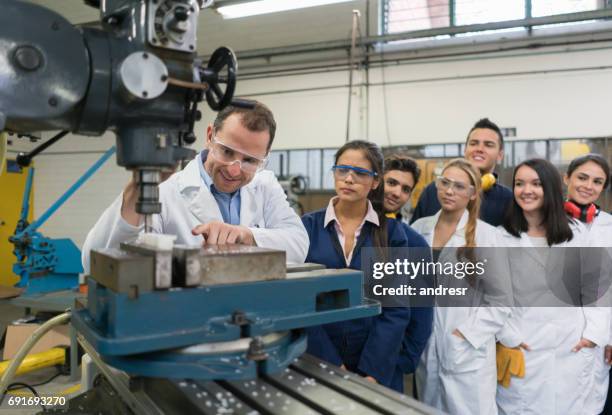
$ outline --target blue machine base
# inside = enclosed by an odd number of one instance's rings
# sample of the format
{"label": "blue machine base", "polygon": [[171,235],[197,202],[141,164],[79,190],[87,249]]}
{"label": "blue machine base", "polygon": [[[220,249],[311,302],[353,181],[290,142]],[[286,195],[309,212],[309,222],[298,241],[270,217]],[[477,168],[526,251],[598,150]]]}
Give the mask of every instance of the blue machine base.
{"label": "blue machine base", "polygon": [[266,355],[266,360],[256,361],[248,359],[244,351],[217,353],[219,354],[183,354],[173,351],[126,356],[102,356],[103,360],[110,365],[126,372],[133,376],[158,377],[181,379],[217,380],[222,379],[226,380],[255,379],[258,375],[278,373],[305,352],[307,344],[307,339],[304,330],[299,330],[291,333],[281,340],[263,349]]}
{"label": "blue machine base", "polygon": [[[157,377],[212,379],[242,379],[254,377],[258,372],[272,373],[283,368],[305,351],[306,340],[303,328],[339,321],[375,316],[380,313],[380,304],[376,301],[362,298],[362,274],[356,270],[333,274],[322,272],[321,276],[186,288],[178,288],[141,293],[135,298],[129,298],[128,294],[115,292],[89,279],[87,308],[73,310],[72,324],[97,351],[106,362],[129,373]],[[267,360],[257,362],[248,360],[245,352],[237,353],[232,352],[204,355],[186,355],[177,353],[175,349],[206,343],[228,342],[289,331],[289,336],[266,346]],[[237,313],[242,317],[237,321],[231,317]]]}
{"label": "blue machine base", "polygon": [[21,288],[25,288],[21,295],[22,297],[27,296],[35,296],[40,294],[61,291],[76,289],[79,285],[78,274],[49,274],[42,277],[23,279],[14,286]]}

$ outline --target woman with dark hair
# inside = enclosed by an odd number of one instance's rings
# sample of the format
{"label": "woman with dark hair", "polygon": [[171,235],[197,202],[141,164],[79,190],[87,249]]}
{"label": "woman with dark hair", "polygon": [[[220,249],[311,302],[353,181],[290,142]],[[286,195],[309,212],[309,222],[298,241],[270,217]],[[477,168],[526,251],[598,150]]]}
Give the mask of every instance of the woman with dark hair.
{"label": "woman with dark hair", "polygon": [[[336,196],[330,200],[327,208],[305,215],[302,219],[310,239],[310,246],[306,261],[322,264],[329,268],[340,269],[344,268],[361,269],[362,248],[376,248],[381,251],[386,247],[408,247],[410,243],[399,222],[385,217],[383,205],[384,191],[382,184],[383,166],[383,154],[377,145],[364,141],[351,141],[342,146],[335,155],[335,164],[332,168],[335,184]],[[410,317],[410,309],[406,307],[383,307],[382,314],[374,317],[351,320],[310,328],[308,332],[308,353],[361,375],[370,380],[403,392],[402,372],[396,366],[404,333]]]}
{"label": "woman with dark hair", "polygon": [[509,384],[497,386],[497,402],[501,414],[585,414],[585,399],[592,382],[593,348],[606,342],[608,329],[600,322],[607,319],[605,311],[594,307],[580,307],[559,296],[565,287],[580,281],[581,275],[570,265],[574,255],[571,250],[549,249],[555,247],[586,247],[587,239],[584,227],[567,216],[564,210],[561,178],[555,167],[548,161],[541,159],[530,159],[519,164],[513,172],[513,187],[514,199],[508,212],[503,231],[500,236],[503,246],[521,248],[509,252],[513,291],[517,307],[513,308],[512,316],[497,338],[503,346],[521,350],[524,363],[523,376],[512,377]]}
{"label": "woman with dark hair", "polygon": [[548,246],[569,242],[574,237],[570,222],[563,208],[563,194],[560,176],[555,167],[549,162],[543,159],[530,159],[519,164],[515,169],[513,175],[513,185],[514,199],[511,204],[503,226],[508,233],[515,237],[519,237],[524,233],[535,238],[544,238]]}
{"label": "woman with dark hair", "polygon": [[[509,307],[488,305],[483,307],[477,307],[491,298],[484,286],[487,282],[486,276],[478,282],[466,278],[460,281],[474,293],[482,293],[488,297],[475,302],[470,294],[463,302],[460,298],[447,305],[444,298],[437,299],[434,314],[432,334],[415,373],[418,397],[421,401],[446,413],[461,415],[466,414],[496,415],[497,411],[495,399],[496,385],[495,335],[504,325],[509,316]],[[433,257],[440,263],[445,264],[460,261],[474,262],[478,247],[491,247],[497,242],[497,231],[494,227],[479,219],[481,180],[479,171],[465,159],[454,159],[449,162],[436,180],[437,196],[442,209],[435,215],[418,219],[412,226],[418,232],[422,234],[433,250]],[[492,272],[494,264],[491,257],[488,266]]]}
{"label": "woman with dark hair", "polygon": [[[612,216],[599,208],[596,202],[609,185],[610,175],[610,167],[605,158],[597,154],[588,154],[576,158],[571,162],[564,177],[564,181],[567,187],[567,196],[564,207],[567,214],[583,223],[589,231],[589,246],[605,247],[612,249]],[[587,399],[585,413],[598,414],[603,411],[608,393],[610,363],[612,365],[612,339],[609,339],[605,350],[597,346],[595,357],[594,382]]]}
{"label": "woman with dark hair", "polygon": [[[612,219],[612,215],[602,211],[596,203],[603,191],[607,189],[610,179],[610,168],[608,163],[605,158],[597,154],[588,154],[572,160],[564,177],[564,181],[567,187],[567,197],[564,207],[566,212],[572,217],[582,222],[590,227],[595,227],[609,223]],[[609,238],[608,242],[612,242]]]}

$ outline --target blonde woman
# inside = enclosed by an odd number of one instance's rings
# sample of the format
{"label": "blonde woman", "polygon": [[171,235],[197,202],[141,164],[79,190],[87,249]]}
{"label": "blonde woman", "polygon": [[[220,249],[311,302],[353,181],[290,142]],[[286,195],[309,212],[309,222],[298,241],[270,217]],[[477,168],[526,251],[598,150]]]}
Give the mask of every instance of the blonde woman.
{"label": "blonde woman", "polygon": [[[496,384],[495,335],[503,326],[509,315],[508,307],[467,307],[436,307],[434,313],[433,332],[416,372],[417,392],[422,401],[450,414],[497,414],[495,398]],[[494,246],[496,239],[497,230],[479,219],[481,178],[479,172],[466,159],[455,159],[448,163],[436,181],[437,195],[442,209],[435,215],[419,219],[413,225],[414,229],[422,235],[432,247],[434,259],[445,263],[453,247],[460,256],[460,251],[472,248]]]}

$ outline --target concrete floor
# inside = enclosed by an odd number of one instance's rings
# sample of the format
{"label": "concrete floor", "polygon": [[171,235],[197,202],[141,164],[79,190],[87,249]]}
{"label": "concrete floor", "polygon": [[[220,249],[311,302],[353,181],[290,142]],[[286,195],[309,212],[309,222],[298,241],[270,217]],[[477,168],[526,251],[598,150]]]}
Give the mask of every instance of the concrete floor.
{"label": "concrete floor", "polygon": [[[34,387],[40,396],[50,397],[64,395],[68,389],[78,383],[69,381],[69,376],[60,375],[47,384]],[[4,334],[7,326],[17,319],[24,317],[25,309],[12,305],[5,300],[0,300],[0,333]],[[49,379],[57,373],[58,369],[54,367],[50,367],[16,377],[12,382],[22,382],[33,385],[43,382]],[[28,408],[22,407],[16,409],[8,404],[9,398],[12,394],[8,394],[0,407],[0,414],[17,415],[35,414],[41,412],[41,406]],[[21,389],[12,393],[13,395],[22,397],[33,396],[27,389]],[[68,398],[80,392],[77,391],[65,396]],[[0,346],[0,356],[4,346],[3,342]]]}

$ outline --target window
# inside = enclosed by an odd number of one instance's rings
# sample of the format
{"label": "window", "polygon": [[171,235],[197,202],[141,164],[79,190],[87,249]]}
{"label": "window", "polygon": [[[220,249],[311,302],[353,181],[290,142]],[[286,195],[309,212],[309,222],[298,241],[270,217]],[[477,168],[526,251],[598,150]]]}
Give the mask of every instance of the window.
{"label": "window", "polygon": [[308,184],[310,189],[322,189],[322,175],[321,162],[322,152],[318,149],[313,150],[309,150],[308,155],[308,169],[306,173]]}
{"label": "window", "polygon": [[531,0],[531,14],[533,17],[537,17],[561,14],[566,13],[571,13],[596,10],[605,7],[605,3],[601,0]]}
{"label": "window", "polygon": [[394,33],[412,30],[417,30],[437,28],[450,26],[449,0],[389,0],[384,2],[386,7],[384,12],[385,18],[385,33]]}
{"label": "window", "polygon": [[535,158],[542,158],[547,159],[547,145],[546,141],[538,140],[531,141],[520,141],[514,142],[513,161],[513,165],[515,166],[524,161],[528,159]]}
{"label": "window", "polygon": [[435,158],[444,157],[444,149],[445,149],[444,145],[426,145],[424,149],[424,154],[426,158]]}
{"label": "window", "polygon": [[[611,3],[607,0],[382,0],[381,25],[382,33],[386,34],[431,29],[525,19],[529,17],[540,17],[571,13],[591,11],[612,7]],[[500,29],[506,31],[510,29]]]}
{"label": "window", "polygon": [[323,189],[334,189],[334,180],[331,168],[332,168],[333,164],[334,166],[336,149],[324,149],[323,152],[322,177],[323,179]]}
{"label": "window", "polygon": [[266,166],[266,169],[273,171],[276,176],[280,176],[284,174],[287,170],[287,165],[286,165],[288,158],[288,151],[271,151],[268,157],[268,162]]}
{"label": "window", "polygon": [[[277,177],[282,176],[286,176],[301,175],[305,177],[308,183],[309,189],[321,189],[324,184],[325,169],[322,169],[322,157],[324,150],[320,149],[312,149],[310,150],[276,150],[270,152],[266,169],[272,171]],[[332,160],[332,164],[335,150],[331,150]],[[329,168],[332,168],[330,163]]]}
{"label": "window", "polygon": [[289,176],[298,175],[306,175],[308,170],[308,150],[293,150],[289,152],[289,166],[288,173]]}
{"label": "window", "polygon": [[460,152],[460,145],[456,144],[446,144],[448,145],[444,145],[444,156],[447,157],[459,157],[463,155],[463,152]]}
{"label": "window", "polygon": [[525,0],[455,0],[455,10],[454,21],[455,25],[466,25],[522,19],[525,17]]}

